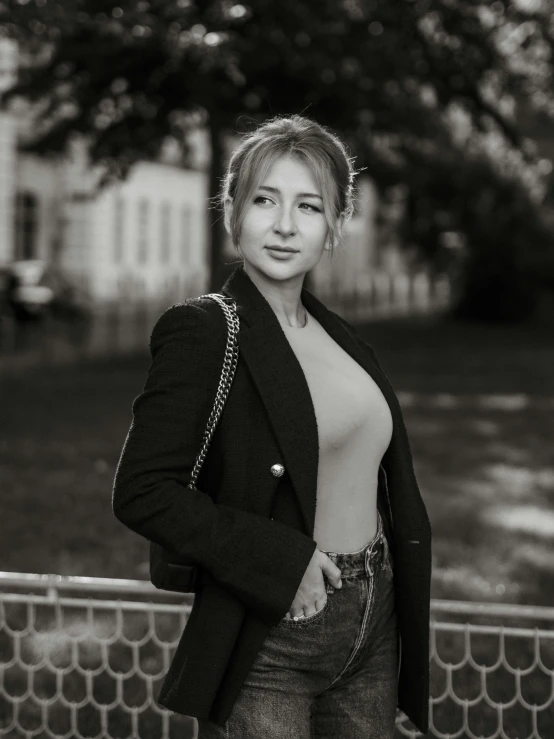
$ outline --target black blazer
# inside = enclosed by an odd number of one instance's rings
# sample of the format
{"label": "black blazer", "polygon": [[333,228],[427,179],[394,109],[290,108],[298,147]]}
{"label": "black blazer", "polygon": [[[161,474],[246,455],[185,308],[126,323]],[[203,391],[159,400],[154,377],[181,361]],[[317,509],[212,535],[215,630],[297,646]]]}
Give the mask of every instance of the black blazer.
{"label": "black blazer", "polygon": [[[240,320],[238,365],[232,388],[197,482],[197,492],[186,488],[217,389],[227,332],[225,319],[220,307],[208,298],[192,298],[167,310],[156,323],[150,341],[152,360],[144,390],[133,402],[133,419],[116,472],[113,491],[113,510],[118,519],[137,533],[191,559],[201,566],[201,585],[157,701],[175,712],[224,723],[271,625],[276,625],[288,611],[317,543],[313,540],[318,462],[318,437],[315,413],[305,376],[274,312],[240,264],[229,277],[221,291],[236,301]],[[389,404],[393,420],[392,439],[380,465],[388,485],[388,502],[378,501],[392,531],[397,616],[401,641],[401,662],[399,674],[399,706],[423,732],[428,729],[429,661],[429,622],[431,555],[429,520],[415,478],[408,439],[399,403],[370,345],[357,336],[355,329],[303,288],[300,299],[331,337],[372,376]],[[274,477],[272,465],[283,464],[285,473]]]}

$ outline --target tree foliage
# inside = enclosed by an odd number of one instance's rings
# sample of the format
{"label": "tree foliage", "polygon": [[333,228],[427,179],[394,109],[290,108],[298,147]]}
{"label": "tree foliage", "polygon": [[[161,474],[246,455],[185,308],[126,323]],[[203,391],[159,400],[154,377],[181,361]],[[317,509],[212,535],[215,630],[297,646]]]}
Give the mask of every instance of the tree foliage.
{"label": "tree foliage", "polygon": [[[554,118],[552,63],[554,36],[552,0],[518,0],[514,2],[467,0],[254,0],[123,0],[117,5],[100,0],[23,0],[0,9],[3,32],[19,39],[27,55],[18,83],[5,98],[4,105],[17,94],[36,102],[38,134],[26,143],[27,150],[43,153],[62,150],[75,131],[87,135],[93,160],[105,164],[107,178],[124,176],[136,160],[158,156],[169,137],[183,145],[191,126],[205,125],[218,152],[224,135],[273,114],[303,112],[341,132],[357,159],[382,189],[403,184],[410,194],[404,229],[406,243],[416,244],[429,259],[441,254],[441,233],[454,229],[465,234],[470,256],[468,267],[483,267],[477,256],[499,240],[513,240],[515,253],[531,249],[525,238],[540,235],[540,260],[553,249],[540,219],[547,169],[518,126],[516,103],[523,101],[544,116]],[[509,251],[494,247],[494,256],[515,281],[522,281],[520,260],[516,272],[507,262]],[[212,162],[211,195],[216,195],[222,163],[219,154]],[[218,266],[220,220],[214,219],[213,266]],[[511,213],[506,227],[504,210],[509,201]],[[219,286],[216,268],[213,286]],[[532,271],[523,274],[529,283]]]}

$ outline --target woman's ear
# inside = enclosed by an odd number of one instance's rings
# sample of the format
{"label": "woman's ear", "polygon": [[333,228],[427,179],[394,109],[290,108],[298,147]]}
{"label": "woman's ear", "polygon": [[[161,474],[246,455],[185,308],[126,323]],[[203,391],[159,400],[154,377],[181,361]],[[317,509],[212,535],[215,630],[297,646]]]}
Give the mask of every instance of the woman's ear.
{"label": "woman's ear", "polygon": [[231,234],[231,218],[233,207],[233,202],[232,198],[228,197],[224,199],[224,223],[227,233]]}

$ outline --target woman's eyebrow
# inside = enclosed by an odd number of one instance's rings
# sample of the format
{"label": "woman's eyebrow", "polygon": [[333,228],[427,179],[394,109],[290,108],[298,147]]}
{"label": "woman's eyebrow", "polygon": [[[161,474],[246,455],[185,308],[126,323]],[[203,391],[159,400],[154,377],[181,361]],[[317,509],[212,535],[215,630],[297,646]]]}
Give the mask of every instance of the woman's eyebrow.
{"label": "woman's eyebrow", "polygon": [[[297,193],[297,197],[309,197],[318,198],[322,200],[322,198],[319,194],[306,192]],[[274,187],[262,185],[259,189],[268,191],[274,193],[280,193],[279,189]]]}

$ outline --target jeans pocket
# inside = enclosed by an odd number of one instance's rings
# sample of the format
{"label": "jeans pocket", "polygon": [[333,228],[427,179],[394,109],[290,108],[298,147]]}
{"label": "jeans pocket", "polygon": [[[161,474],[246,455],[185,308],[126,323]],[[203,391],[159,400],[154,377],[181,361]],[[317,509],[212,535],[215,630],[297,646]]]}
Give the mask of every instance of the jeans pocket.
{"label": "jeans pocket", "polygon": [[312,624],[317,621],[319,621],[328,608],[331,599],[327,596],[327,600],[322,608],[309,616],[304,616],[296,621],[291,617],[287,618],[286,616],[279,622],[278,626],[289,626],[295,628],[297,628]]}

